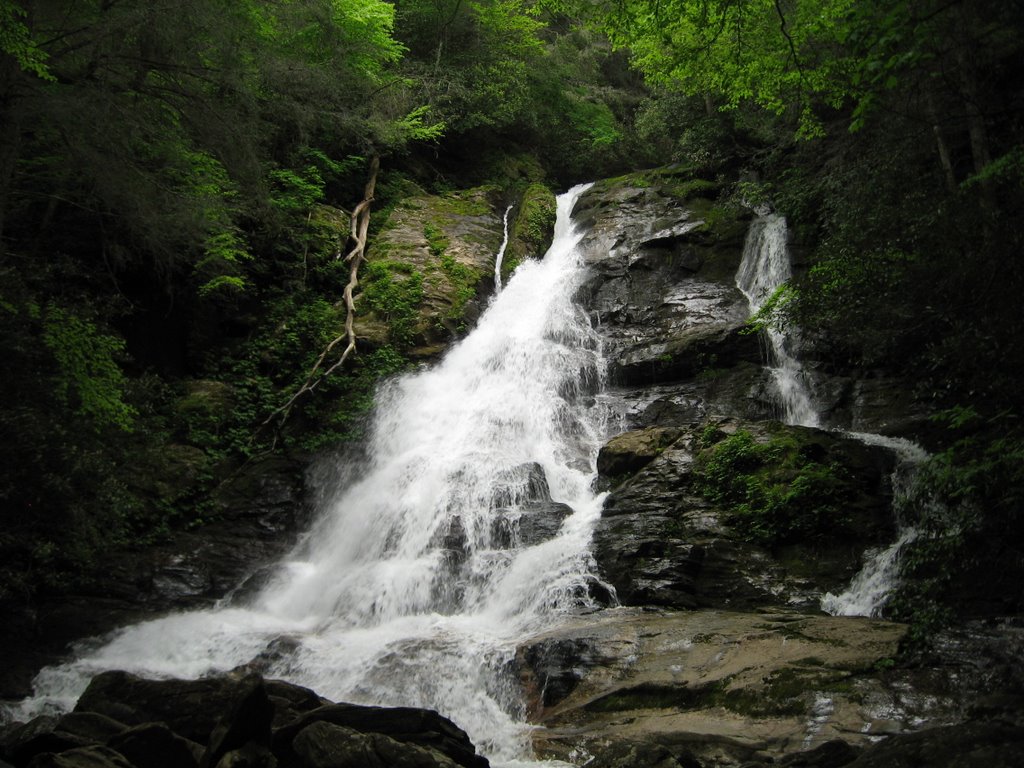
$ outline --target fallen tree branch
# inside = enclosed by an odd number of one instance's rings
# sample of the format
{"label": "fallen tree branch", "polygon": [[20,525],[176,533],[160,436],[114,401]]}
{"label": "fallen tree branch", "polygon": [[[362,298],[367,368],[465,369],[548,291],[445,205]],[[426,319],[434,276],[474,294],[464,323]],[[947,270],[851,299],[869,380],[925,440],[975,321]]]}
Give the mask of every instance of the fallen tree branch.
{"label": "fallen tree branch", "polygon": [[[352,212],[350,223],[350,247],[343,259],[350,265],[349,278],[343,292],[346,311],[344,332],[332,340],[322,351],[301,387],[281,406],[271,413],[258,429],[256,434],[278,417],[278,429],[283,425],[296,401],[303,395],[313,391],[322,381],[345,362],[356,350],[356,339],[354,329],[355,306],[353,293],[358,286],[358,271],[364,260],[371,206],[374,198],[376,181],[379,169],[379,157],[375,154],[371,160],[368,178],[364,191],[363,199]],[[338,360],[323,372],[317,375],[328,356],[343,340],[348,342]],[[342,259],[340,248],[335,258]]]}

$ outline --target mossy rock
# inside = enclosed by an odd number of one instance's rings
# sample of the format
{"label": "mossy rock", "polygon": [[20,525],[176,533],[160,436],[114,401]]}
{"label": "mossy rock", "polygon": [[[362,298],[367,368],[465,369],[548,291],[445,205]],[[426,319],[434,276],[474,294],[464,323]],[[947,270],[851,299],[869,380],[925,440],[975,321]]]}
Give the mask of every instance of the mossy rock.
{"label": "mossy rock", "polygon": [[653,427],[645,429],[630,431],[615,436],[601,448],[597,460],[597,470],[603,476],[615,478],[619,481],[641,469],[656,458],[682,434],[682,430],[674,428]]}
{"label": "mossy rock", "polygon": [[503,226],[497,204],[502,191],[492,184],[438,195],[418,195],[404,199],[396,205],[368,250],[367,261],[361,277],[362,291],[357,301],[357,329],[377,346],[387,343],[413,358],[422,358],[426,349],[432,353],[463,333],[476,321],[481,303],[493,288],[494,259],[503,237]]}
{"label": "mossy rock", "polygon": [[553,240],[557,206],[555,194],[542,183],[532,183],[525,190],[518,210],[509,227],[509,241],[502,267],[502,274],[508,276],[525,258],[539,258],[547,251]]}
{"label": "mossy rock", "polygon": [[728,510],[727,521],[745,538],[760,545],[774,547],[791,543],[862,536],[888,518],[891,493],[885,481],[892,469],[892,458],[884,451],[813,429],[784,425],[778,422],[748,423],[741,429],[727,422],[719,426],[708,425],[699,439],[700,450],[696,457],[697,490],[708,500]]}
{"label": "mossy rock", "polygon": [[197,414],[213,418],[223,416],[234,406],[235,396],[234,387],[224,382],[205,379],[186,381],[185,386],[185,394],[175,402],[175,410],[179,415],[186,416]]}

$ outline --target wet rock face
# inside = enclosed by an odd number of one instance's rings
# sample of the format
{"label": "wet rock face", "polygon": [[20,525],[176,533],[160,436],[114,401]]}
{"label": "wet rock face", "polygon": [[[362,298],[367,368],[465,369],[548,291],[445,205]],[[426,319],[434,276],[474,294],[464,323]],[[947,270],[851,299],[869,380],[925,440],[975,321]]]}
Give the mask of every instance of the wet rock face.
{"label": "wet rock face", "polygon": [[[545,680],[557,684],[559,696],[533,696],[534,718],[545,727],[534,737],[539,756],[572,760],[578,764],[639,768],[752,768],[929,767],[1008,768],[1019,765],[1024,751],[1024,730],[1020,707],[988,711],[973,721],[959,722],[963,691],[946,683],[921,681],[922,670],[886,670],[906,629],[900,625],[876,620],[808,615],[784,611],[734,612],[709,610],[681,612],[621,608],[591,616],[532,640],[516,657],[524,675],[541,692]],[[940,674],[969,675],[973,664],[961,659]],[[572,669],[572,680],[565,684],[566,669]],[[931,726],[919,730],[922,718]]]}
{"label": "wet rock face", "polygon": [[102,571],[91,580],[53,598],[25,608],[15,608],[5,615],[5,632],[1,642],[5,663],[0,668],[0,698],[21,698],[31,694],[31,678],[43,666],[61,656],[71,641],[112,631],[115,627],[149,618],[166,610],[204,607],[226,596],[251,576],[252,580],[238,591],[239,599],[257,590],[279,557],[293,544],[295,534],[307,522],[310,512],[304,478],[304,463],[279,457],[249,463],[215,492],[212,508],[216,519],[193,531],[176,531],[157,544],[111,551]]}
{"label": "wet rock face", "polygon": [[123,672],[108,672],[95,677],[72,713],[59,718],[44,715],[26,724],[13,725],[0,732],[0,758],[16,768],[46,766],[65,768],[270,768],[277,766],[296,768],[484,768],[488,766],[462,730],[433,711],[419,709],[371,707],[330,703],[307,689],[280,681],[266,681],[258,675],[218,677],[195,681],[171,680],[145,680]]}
{"label": "wet rock face", "polygon": [[887,478],[893,467],[887,452],[838,435],[805,428],[732,420],[709,421],[715,430],[748,431],[755,441],[780,441],[816,458],[815,466],[835,468],[846,516],[809,539],[771,547],[752,541],[733,526],[730,508],[710,502],[701,489],[699,459],[705,427],[649,428],[617,435],[602,450],[599,468],[614,470],[607,482],[616,485],[606,501],[594,535],[594,557],[623,605],[650,605],[691,609],[701,607],[751,608],[772,605],[800,605],[816,608],[821,593],[842,588],[857,570],[865,547],[889,541],[893,534]]}
{"label": "wet rock face", "polygon": [[[831,432],[779,425],[773,385],[757,335],[744,332],[748,303],[734,286],[748,222],[708,199],[714,190],[679,175],[656,173],[599,183],[579,200],[575,216],[587,229],[582,245],[591,276],[581,299],[601,332],[612,386],[608,394],[624,430],[609,440],[598,455],[598,489],[610,491],[594,532],[593,553],[601,576],[615,591],[619,607],[594,613],[575,626],[536,638],[519,650],[516,660],[532,717],[547,728],[536,736],[539,755],[608,766],[839,766],[859,759],[875,739],[955,716],[955,694],[912,698],[907,677],[884,676],[904,630],[896,624],[820,616],[821,594],[841,591],[860,568],[865,549],[894,540],[890,479],[895,464],[892,453]],[[869,426],[890,418],[878,393],[888,386],[844,379],[814,368],[828,422]],[[735,499],[715,495],[708,468],[717,446],[742,437],[752,444],[750,464],[720,467],[716,482],[750,492],[792,490],[798,477],[813,488],[804,507],[757,506],[754,495]]]}
{"label": "wet rock face", "polygon": [[[735,214],[714,206],[709,200],[686,194],[709,191],[699,186],[688,191],[680,178],[671,175],[629,178],[616,184],[598,183],[578,201],[574,216],[588,229],[580,245],[593,275],[586,288],[586,305],[602,328],[614,383],[646,385],[692,377],[703,371],[747,360],[760,361],[757,338],[735,334],[747,315],[746,301],[732,280],[742,252],[743,229]],[[709,220],[724,218],[728,222],[709,225]]]}
{"label": "wet rock face", "polygon": [[418,359],[434,357],[476,322],[485,299],[494,290],[494,261],[504,233],[499,189],[492,187],[482,187],[440,195],[418,195],[406,198],[392,212],[368,252],[362,291],[357,301],[356,334],[367,347],[393,343]]}
{"label": "wet rock face", "polygon": [[[669,748],[671,755],[649,753],[635,766],[658,765],[669,757],[683,765],[738,766],[748,762],[762,765],[787,753],[813,748],[839,737],[865,745],[894,694],[872,669],[875,662],[894,653],[905,628],[885,622],[802,615],[786,612],[735,613],[722,611],[670,612],[623,608],[595,615],[533,640],[520,654],[520,663],[540,680],[551,679],[547,664],[560,653],[568,655],[575,673],[572,687],[550,702],[537,700],[537,720],[547,728],[536,737],[541,756],[563,757],[574,748],[579,756],[598,756],[611,744],[660,744]],[[814,721],[815,711],[830,708],[831,720]]]}

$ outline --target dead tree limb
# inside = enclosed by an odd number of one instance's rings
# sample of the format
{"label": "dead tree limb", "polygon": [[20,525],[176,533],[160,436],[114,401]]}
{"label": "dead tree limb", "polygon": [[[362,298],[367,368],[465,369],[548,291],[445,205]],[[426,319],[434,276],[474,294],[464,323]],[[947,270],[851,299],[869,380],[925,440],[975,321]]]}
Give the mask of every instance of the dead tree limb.
{"label": "dead tree limb", "polygon": [[[276,418],[279,427],[284,424],[292,408],[301,396],[313,391],[322,381],[345,362],[356,350],[356,339],[354,329],[354,317],[355,313],[354,292],[358,285],[358,271],[364,260],[371,208],[374,197],[376,181],[379,169],[379,157],[375,154],[371,160],[368,177],[362,201],[356,206],[351,215],[349,241],[351,245],[343,260],[349,264],[349,278],[343,292],[346,314],[344,333],[333,339],[322,351],[301,387],[280,407],[270,414],[257,431],[262,430]],[[331,353],[343,340],[348,342],[338,359],[319,375],[321,367]],[[342,259],[340,248],[335,258]]]}

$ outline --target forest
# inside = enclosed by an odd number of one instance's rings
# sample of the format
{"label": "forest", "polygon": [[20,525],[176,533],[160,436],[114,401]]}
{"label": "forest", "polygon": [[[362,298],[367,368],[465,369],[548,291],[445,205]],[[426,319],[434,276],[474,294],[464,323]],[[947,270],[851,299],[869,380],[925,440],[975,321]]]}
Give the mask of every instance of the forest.
{"label": "forest", "polygon": [[[972,612],[981,590],[996,595],[1005,612],[1024,609],[1024,430],[1020,376],[1024,363],[1020,300],[1024,286],[1024,3],[1016,0],[172,0],[0,0],[0,455],[0,604],[25,605],[90,578],[118,548],[143,546],[180,529],[199,530],[216,514],[209,493],[250,460],[268,455],[308,456],[358,438],[378,380],[416,364],[401,333],[332,367],[343,343],[355,207],[370,197],[367,248],[388,211],[408,195],[490,185],[503,202],[539,183],[557,191],[575,183],[671,163],[717,184],[723,204],[768,204],[788,217],[804,268],[760,313],[757,323],[800,326],[831,369],[898,374],[931,411],[930,460],[920,490],[946,502],[924,525],[931,533],[904,566],[912,576],[897,608],[926,628]],[[354,303],[375,301],[370,282],[355,291]]]}

